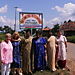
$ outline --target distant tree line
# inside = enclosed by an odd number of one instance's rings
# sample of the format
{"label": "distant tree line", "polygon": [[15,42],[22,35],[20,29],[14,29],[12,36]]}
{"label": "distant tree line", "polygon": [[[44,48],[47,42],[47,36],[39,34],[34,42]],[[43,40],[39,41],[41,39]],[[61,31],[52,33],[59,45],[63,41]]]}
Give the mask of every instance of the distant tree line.
{"label": "distant tree line", "polygon": [[0,27],[0,32],[7,33],[11,33],[11,35],[14,31],[11,27],[7,26],[2,27],[1,25]]}
{"label": "distant tree line", "polygon": [[[11,33],[11,35],[14,31],[11,27],[7,26],[2,27],[1,25],[0,27],[0,32],[9,33]],[[59,24],[55,24],[51,31],[55,36],[57,31],[60,27],[60,25]],[[64,23],[66,23],[73,22],[69,19],[68,21],[64,21]],[[24,29],[19,32],[22,34],[24,34],[24,31],[27,29]],[[36,30],[37,29],[33,29],[32,35],[33,34],[35,34]],[[44,27],[47,28],[47,27],[48,26]],[[31,30],[31,29],[30,28],[30,30]]]}

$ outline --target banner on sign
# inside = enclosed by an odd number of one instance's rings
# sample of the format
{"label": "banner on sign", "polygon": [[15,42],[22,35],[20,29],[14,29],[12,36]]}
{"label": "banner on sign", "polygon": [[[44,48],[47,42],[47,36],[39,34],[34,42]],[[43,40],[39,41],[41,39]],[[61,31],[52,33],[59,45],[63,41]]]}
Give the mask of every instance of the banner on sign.
{"label": "banner on sign", "polygon": [[20,28],[42,28],[43,26],[43,14],[41,13],[30,13],[20,12],[19,17],[20,15],[19,20]]}

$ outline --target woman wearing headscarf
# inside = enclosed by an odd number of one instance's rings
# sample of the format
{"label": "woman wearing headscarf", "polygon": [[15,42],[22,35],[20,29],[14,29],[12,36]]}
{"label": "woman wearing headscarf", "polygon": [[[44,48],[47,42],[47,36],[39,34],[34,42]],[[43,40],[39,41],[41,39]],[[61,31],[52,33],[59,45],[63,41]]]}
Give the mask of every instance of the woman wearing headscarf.
{"label": "woman wearing headscarf", "polygon": [[10,73],[10,68],[11,64],[13,61],[13,47],[11,41],[10,43],[11,38],[11,34],[9,33],[8,32],[5,36],[5,40],[0,43],[0,54],[1,68],[1,75],[9,75]]}
{"label": "woman wearing headscarf", "polygon": [[12,72],[13,70],[13,74],[17,74],[16,73],[20,75],[21,74],[20,69],[21,71],[21,41],[20,36],[18,32],[14,32],[12,38],[13,51],[13,62],[11,66],[12,69],[13,67]]}
{"label": "woman wearing headscarf", "polygon": [[34,54],[34,70],[36,71],[37,70],[41,70],[41,71],[45,70],[46,65],[45,54],[46,51],[45,46],[47,42],[45,38],[42,37],[42,32],[43,31],[39,30],[37,31],[36,32],[36,36],[37,37],[33,38],[32,43],[32,54]]}

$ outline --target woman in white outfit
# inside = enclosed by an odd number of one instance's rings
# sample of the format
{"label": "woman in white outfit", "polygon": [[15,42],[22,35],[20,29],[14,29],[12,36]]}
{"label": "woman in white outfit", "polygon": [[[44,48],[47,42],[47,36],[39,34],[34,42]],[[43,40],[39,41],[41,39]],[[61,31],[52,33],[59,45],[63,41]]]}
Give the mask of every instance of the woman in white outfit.
{"label": "woman in white outfit", "polygon": [[57,33],[58,37],[58,40],[57,38],[59,52],[58,53],[58,66],[62,69],[64,69],[66,66],[66,54],[67,44],[67,40],[65,36],[63,36],[61,31],[58,31]]}

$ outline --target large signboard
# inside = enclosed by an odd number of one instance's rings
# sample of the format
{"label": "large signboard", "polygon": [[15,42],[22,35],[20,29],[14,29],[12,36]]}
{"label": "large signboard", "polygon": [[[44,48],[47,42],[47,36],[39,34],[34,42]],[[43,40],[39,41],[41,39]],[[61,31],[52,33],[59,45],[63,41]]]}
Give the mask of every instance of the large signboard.
{"label": "large signboard", "polygon": [[30,13],[20,12],[19,17],[20,15],[19,25],[20,23],[20,28],[42,28],[43,26],[43,14],[41,13]]}

